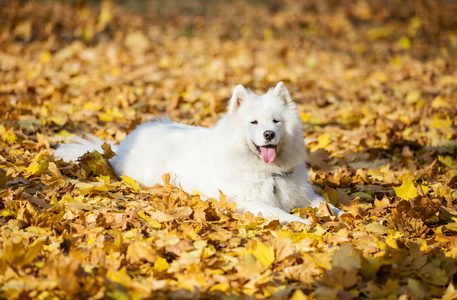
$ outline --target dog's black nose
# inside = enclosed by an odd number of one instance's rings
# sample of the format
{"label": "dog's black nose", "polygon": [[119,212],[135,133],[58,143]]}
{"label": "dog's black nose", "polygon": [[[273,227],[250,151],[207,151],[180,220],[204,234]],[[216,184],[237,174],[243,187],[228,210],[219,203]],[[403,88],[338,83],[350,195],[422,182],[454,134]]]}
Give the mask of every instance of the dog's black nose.
{"label": "dog's black nose", "polygon": [[266,140],[271,141],[273,138],[274,140],[275,134],[273,131],[268,130],[264,132],[263,135]]}

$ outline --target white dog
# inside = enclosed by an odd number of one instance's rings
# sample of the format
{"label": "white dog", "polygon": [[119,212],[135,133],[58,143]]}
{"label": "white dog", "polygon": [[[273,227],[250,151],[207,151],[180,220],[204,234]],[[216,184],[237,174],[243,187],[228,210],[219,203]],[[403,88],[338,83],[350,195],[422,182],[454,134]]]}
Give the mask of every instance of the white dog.
{"label": "white dog", "polygon": [[[118,176],[125,174],[134,179],[144,186],[151,186],[162,182],[161,178],[164,173],[174,174],[184,190],[189,193],[193,190],[198,190],[203,195],[217,199],[220,190],[227,195],[227,201],[234,201],[238,212],[243,213],[249,211],[254,214],[262,213],[264,217],[276,216],[282,224],[294,221],[310,224],[308,221],[287,212],[298,207],[317,207],[324,200],[314,192],[307,179],[307,168],[304,164],[306,153],[302,132],[302,125],[294,103],[284,83],[280,82],[274,89],[261,96],[256,95],[239,85],[234,90],[228,109],[228,113],[212,128],[195,127],[172,122],[168,120],[155,121],[143,124],[130,133],[117,149],[112,148],[118,155],[109,160]],[[96,149],[100,151],[101,141],[91,136],[90,141],[79,138],[77,144],[63,144],[56,152],[56,156],[68,161],[76,159],[87,152]],[[343,212],[331,205],[334,214],[339,215]]]}

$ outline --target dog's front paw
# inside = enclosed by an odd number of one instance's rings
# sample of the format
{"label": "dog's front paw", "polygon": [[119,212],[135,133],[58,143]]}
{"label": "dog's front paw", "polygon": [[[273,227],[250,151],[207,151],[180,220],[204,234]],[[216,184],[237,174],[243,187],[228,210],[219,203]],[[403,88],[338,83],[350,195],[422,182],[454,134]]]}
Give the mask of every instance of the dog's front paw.
{"label": "dog's front paw", "polygon": [[337,208],[332,205],[330,205],[331,210],[334,216],[335,216],[339,217],[345,213],[345,212]]}
{"label": "dog's front paw", "polygon": [[280,223],[283,225],[285,225],[292,222],[298,222],[302,223],[306,225],[311,225],[311,222],[308,220],[292,215],[289,214],[288,216],[283,216],[279,218]]}
{"label": "dog's front paw", "polygon": [[345,214],[345,212],[341,210],[336,208],[337,209],[332,209],[333,212],[335,216],[340,217],[344,214]]}

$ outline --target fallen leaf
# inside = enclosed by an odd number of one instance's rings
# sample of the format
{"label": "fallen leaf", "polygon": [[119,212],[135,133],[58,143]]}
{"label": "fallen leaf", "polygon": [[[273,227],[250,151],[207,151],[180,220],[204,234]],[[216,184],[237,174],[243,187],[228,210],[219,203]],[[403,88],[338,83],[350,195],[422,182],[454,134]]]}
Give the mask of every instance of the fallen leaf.
{"label": "fallen leaf", "polygon": [[413,199],[414,198],[418,195],[416,187],[414,185],[413,181],[410,179],[403,181],[401,186],[399,187],[394,187],[397,196],[405,200]]}

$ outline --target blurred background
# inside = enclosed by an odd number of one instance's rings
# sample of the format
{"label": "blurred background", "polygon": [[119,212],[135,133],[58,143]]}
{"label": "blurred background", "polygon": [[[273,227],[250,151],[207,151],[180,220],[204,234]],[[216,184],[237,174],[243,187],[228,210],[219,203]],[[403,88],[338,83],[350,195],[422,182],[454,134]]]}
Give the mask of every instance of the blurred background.
{"label": "blurred background", "polygon": [[[397,138],[407,126],[414,128],[402,136],[423,145],[438,144],[455,136],[456,92],[457,3],[453,1],[312,1],[0,1],[0,113],[2,121],[15,122],[51,134],[80,131],[96,132],[102,137],[120,140],[139,123],[165,113],[186,123],[210,126],[223,113],[233,87],[240,83],[261,94],[283,80],[298,103],[303,123],[313,129],[308,135],[315,138],[322,128],[336,124],[341,129],[370,128],[364,143],[370,146],[385,144]],[[358,133],[354,139],[354,146],[362,145]]]}

